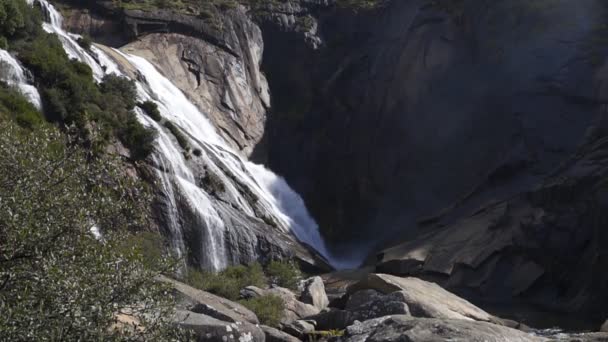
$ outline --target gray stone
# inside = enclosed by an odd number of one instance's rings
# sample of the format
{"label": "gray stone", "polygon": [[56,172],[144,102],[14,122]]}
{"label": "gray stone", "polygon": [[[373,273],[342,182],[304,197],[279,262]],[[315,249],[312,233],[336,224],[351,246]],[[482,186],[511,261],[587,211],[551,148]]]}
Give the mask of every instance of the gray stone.
{"label": "gray stone", "polygon": [[606,320],[602,326],[601,326],[599,331],[602,332],[607,332],[608,334],[608,320]]}
{"label": "gray stone", "polygon": [[325,291],[325,287],[322,278],[318,276],[316,276],[303,281],[303,290],[300,299],[302,302],[310,304],[321,310],[325,309],[328,306],[329,302],[327,295]]}

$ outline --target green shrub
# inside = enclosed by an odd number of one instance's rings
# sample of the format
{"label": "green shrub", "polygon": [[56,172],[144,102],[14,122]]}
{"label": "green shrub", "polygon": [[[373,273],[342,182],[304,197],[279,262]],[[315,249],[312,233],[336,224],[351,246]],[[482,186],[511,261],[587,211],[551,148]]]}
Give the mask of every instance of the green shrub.
{"label": "green shrub", "polygon": [[138,103],[137,105],[151,118],[155,121],[159,123],[162,119],[162,116],[158,108],[158,106],[155,102],[151,101],[147,101]]}
{"label": "green shrub", "polygon": [[295,262],[291,261],[271,261],[268,265],[266,269],[266,273],[270,279],[273,284],[276,284],[282,287],[293,289],[297,289],[299,281],[302,279],[302,274]]}
{"label": "green shrub", "polygon": [[209,272],[202,272],[194,270],[189,270],[188,274],[184,280],[192,286],[215,294],[231,300],[237,300],[240,296],[240,290],[245,287],[251,285],[259,287],[266,287],[266,278],[262,268],[259,263],[254,263],[246,266],[242,265],[228,267],[222,271],[217,273]]}
{"label": "green shrub", "polygon": [[203,178],[202,179],[202,187],[210,193],[215,194],[223,193],[225,190],[225,186],[219,176],[210,170],[207,169]]}
{"label": "green shrub", "polygon": [[276,327],[278,326],[282,317],[285,306],[284,301],[280,297],[273,295],[267,295],[263,296],[245,300],[238,301],[243,305],[255,313],[261,324]]}
{"label": "green shrub", "polygon": [[176,139],[181,148],[185,150],[189,150],[190,148],[188,141],[186,137],[178,127],[170,121],[165,121],[164,125],[172,134]]}
{"label": "green shrub", "polygon": [[119,138],[131,152],[131,158],[134,160],[143,160],[154,151],[154,142],[156,137],[156,133],[153,129],[144,127],[132,114],[128,118],[124,129],[120,130],[118,136]]}

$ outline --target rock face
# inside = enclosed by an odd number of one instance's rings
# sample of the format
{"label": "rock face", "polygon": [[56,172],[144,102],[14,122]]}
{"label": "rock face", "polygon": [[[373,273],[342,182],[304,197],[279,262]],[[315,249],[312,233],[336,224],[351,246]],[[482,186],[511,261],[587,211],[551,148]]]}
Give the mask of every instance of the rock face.
{"label": "rock face", "polygon": [[[267,83],[259,68],[263,46],[260,28],[250,20],[243,6],[217,14],[221,29],[195,16],[164,11],[147,12],[137,11],[120,11],[107,2],[90,2],[87,9],[75,9],[70,12],[75,19],[66,21],[77,31],[94,33],[92,20],[81,20],[77,18],[95,15],[107,24],[125,28],[125,38],[138,37],[136,41],[122,47],[123,52],[144,57],[156,67],[160,73],[178,87],[211,123],[225,141],[244,156],[248,155],[263,135],[266,112],[270,102]],[[259,200],[261,195],[254,190],[260,185],[253,183],[248,184],[237,175],[245,166],[241,164],[236,172],[228,170],[227,164],[217,163],[217,159],[224,160],[230,157],[222,156],[196,158],[187,154],[184,161],[193,177],[186,186],[197,186],[196,191],[184,188],[184,183],[171,176],[180,172],[167,167],[167,159],[173,158],[174,152],[167,158],[149,158],[151,181],[158,193],[154,213],[156,220],[180,251],[187,255],[189,264],[209,269],[218,269],[229,265],[276,259],[297,258],[304,267],[327,269],[327,265],[308,247],[298,242],[286,225],[277,224],[265,205]],[[146,82],[145,76],[138,72],[116,51],[99,46],[114,59],[131,78]],[[192,193],[203,191],[207,194],[193,199]],[[212,242],[220,248],[211,246],[210,240],[222,240]],[[203,137],[189,137],[200,141]],[[170,111],[171,103],[165,106]],[[220,165],[219,170],[212,164]]]}
{"label": "rock face", "polygon": [[[590,42],[593,38],[588,26],[597,21],[601,1],[585,0],[575,7],[567,1],[556,1],[548,8],[533,8],[524,0],[484,6],[477,1],[461,2],[464,6],[447,13],[425,1],[390,1],[380,9],[353,14],[346,10],[319,10],[313,2],[301,2],[304,13],[319,13],[317,31],[323,42],[315,48],[298,38],[301,32],[287,33],[284,25],[262,25],[266,45],[264,65],[273,95],[273,105],[264,144],[271,167],[281,174],[305,197],[320,224],[335,242],[350,242],[360,249],[374,250],[375,245],[422,234],[424,230],[417,222],[457,203],[465,202],[454,215],[472,210],[488,199],[509,197],[543,178],[575,151],[602,102],[595,90],[598,69],[585,62],[587,54],[572,44],[558,43],[560,37],[572,42]],[[564,26],[558,23],[572,22],[583,17],[585,25]]]}
{"label": "rock face", "polygon": [[[576,156],[565,162],[552,176],[533,190],[508,200],[484,206],[472,215],[449,225],[431,230],[419,238],[383,251],[379,258],[378,270],[404,275],[430,275],[443,281],[445,286],[457,289],[474,289],[488,297],[508,299],[516,297],[532,298],[548,307],[574,311],[605,312],[603,305],[607,299],[605,291],[599,289],[608,285],[608,277],[601,271],[608,263],[604,257],[594,257],[602,254],[608,240],[601,227],[606,219],[606,193],[602,184],[608,175],[605,170],[608,163],[604,149],[607,140],[603,118],[581,146]],[[411,265],[415,263],[419,266],[413,271],[402,264]]]}
{"label": "rock face", "polygon": [[427,342],[441,341],[470,342],[492,341],[497,342],[534,342],[547,341],[543,338],[538,337],[513,329],[488,323],[454,319],[434,319],[414,318],[407,316],[398,315],[379,318],[356,324],[348,327],[345,334],[339,341],[358,342],[383,342],[398,341]]}

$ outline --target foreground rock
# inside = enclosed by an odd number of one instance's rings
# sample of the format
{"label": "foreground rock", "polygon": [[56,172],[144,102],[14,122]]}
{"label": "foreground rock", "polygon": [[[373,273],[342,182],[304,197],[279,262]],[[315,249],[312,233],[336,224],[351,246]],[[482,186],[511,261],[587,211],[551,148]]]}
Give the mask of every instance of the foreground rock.
{"label": "foreground rock", "polygon": [[484,321],[496,321],[493,316],[465,300],[447,291],[436,284],[415,278],[404,278],[383,274],[369,274],[365,279],[349,287],[348,291],[353,297],[358,291],[371,289],[386,294],[391,294],[390,300],[399,301],[407,304],[413,316],[420,317],[447,319],[454,319]]}
{"label": "foreground rock", "polygon": [[310,304],[316,307],[317,309],[322,310],[329,305],[329,301],[326,293],[324,284],[322,278],[318,276],[305,280],[303,285],[304,289],[302,293],[300,298],[302,302]]}
{"label": "foreground rock", "polygon": [[546,341],[546,339],[528,334],[514,329],[485,322],[457,319],[440,319],[418,318],[402,315],[396,315],[379,318],[352,325],[347,328],[345,334],[339,341],[346,342],[389,342],[393,341],[424,342],[448,341],[455,342],[535,342]]}
{"label": "foreground rock", "polygon": [[159,280],[170,284],[174,289],[174,293],[179,301],[179,308],[195,313],[207,315],[216,319],[232,323],[241,322],[246,322],[254,324],[258,324],[259,322],[257,317],[253,312],[241,305],[232,301],[192,287],[178,281],[160,276]]}
{"label": "foreground rock", "polygon": [[198,341],[221,342],[231,341],[248,342],[256,342],[265,341],[265,334],[258,326],[245,322],[239,322],[233,323],[222,321],[206,315],[188,311],[178,310],[174,316],[175,324],[185,329],[193,331],[196,335]]}
{"label": "foreground rock", "polygon": [[606,320],[602,326],[601,325],[600,332],[604,332],[608,333],[608,320]]}

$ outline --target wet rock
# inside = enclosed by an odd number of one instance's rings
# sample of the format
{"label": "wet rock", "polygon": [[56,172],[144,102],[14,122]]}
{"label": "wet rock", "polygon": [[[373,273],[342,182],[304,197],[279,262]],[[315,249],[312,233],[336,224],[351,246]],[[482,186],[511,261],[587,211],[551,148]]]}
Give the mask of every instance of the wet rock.
{"label": "wet rock", "polygon": [[472,320],[481,321],[493,321],[493,316],[463,299],[445,290],[436,284],[415,278],[404,278],[383,274],[369,274],[367,278],[353,285],[348,289],[349,293],[354,293],[361,290],[372,289],[389,295],[387,300],[402,302],[407,304],[413,316],[419,317]]}
{"label": "wet rock", "polygon": [[344,342],[399,342],[403,341],[414,342],[428,342],[443,341],[462,342],[481,341],[504,342],[538,342],[545,341],[545,339],[510,328],[485,322],[457,319],[442,319],[416,318],[408,316],[398,315],[382,317],[362,322],[357,322],[346,329],[345,335],[337,340]]}
{"label": "wet rock", "polygon": [[310,304],[316,307],[317,309],[322,310],[328,306],[329,302],[325,289],[323,281],[321,277],[316,276],[308,279],[304,281],[303,286],[304,288],[301,295],[300,299],[302,302]]}
{"label": "wet rock", "polygon": [[222,321],[206,315],[182,310],[178,310],[175,314],[173,319],[175,324],[185,329],[193,331],[196,335],[198,341],[221,342],[231,341],[250,342],[265,341],[265,334],[258,326],[245,322],[239,322],[233,323]]}
{"label": "wet rock", "polygon": [[301,340],[289,334],[274,328],[264,325],[259,326],[265,334],[266,342],[301,342]]}

